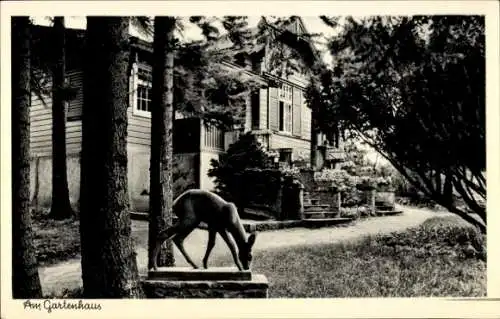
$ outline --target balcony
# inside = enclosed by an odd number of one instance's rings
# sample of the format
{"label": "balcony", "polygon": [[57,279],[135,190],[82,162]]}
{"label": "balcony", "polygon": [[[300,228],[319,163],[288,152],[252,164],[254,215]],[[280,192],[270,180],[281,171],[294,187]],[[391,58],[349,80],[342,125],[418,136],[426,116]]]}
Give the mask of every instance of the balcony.
{"label": "balcony", "polygon": [[[254,135],[256,137],[257,141],[261,143],[265,148],[267,151],[269,148],[269,142],[270,138],[269,137],[271,133],[270,131],[266,130],[253,130],[249,132]],[[234,130],[236,131],[230,131],[225,133],[225,141],[224,150],[228,149],[230,145],[237,141],[242,132],[238,130]]]}

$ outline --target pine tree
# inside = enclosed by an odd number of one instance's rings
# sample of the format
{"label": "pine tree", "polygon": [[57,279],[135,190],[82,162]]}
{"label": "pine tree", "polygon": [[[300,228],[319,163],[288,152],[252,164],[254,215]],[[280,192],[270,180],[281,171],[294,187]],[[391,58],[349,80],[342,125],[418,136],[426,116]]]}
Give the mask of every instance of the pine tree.
{"label": "pine tree", "polygon": [[29,196],[30,167],[29,160],[30,141],[29,136],[29,111],[31,88],[30,71],[31,67],[30,50],[30,22],[29,17],[13,17],[11,21],[12,32],[12,150],[12,272],[13,298],[42,298],[42,293],[35,251],[33,244],[33,233],[31,223],[31,216]]}
{"label": "pine tree", "polygon": [[127,71],[130,48],[128,35],[129,19],[121,17],[87,17],[87,48],[84,67],[84,100],[82,120],[81,191],[80,212],[80,226],[83,286],[85,298],[136,298],[144,296],[140,284],[135,251],[131,236],[131,222],[129,212],[129,206],[127,172],[127,132],[128,80]]}

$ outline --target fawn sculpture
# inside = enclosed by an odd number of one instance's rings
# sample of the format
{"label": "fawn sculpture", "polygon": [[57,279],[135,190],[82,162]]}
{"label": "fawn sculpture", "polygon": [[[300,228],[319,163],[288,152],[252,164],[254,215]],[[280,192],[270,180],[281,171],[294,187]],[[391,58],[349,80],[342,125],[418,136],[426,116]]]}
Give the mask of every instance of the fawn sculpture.
{"label": "fawn sculpture", "polygon": [[[215,244],[216,235],[218,232],[228,246],[231,252],[234,261],[239,270],[249,270],[252,257],[252,248],[256,238],[256,232],[251,233],[248,238],[240,219],[236,206],[232,203],[226,201],[219,196],[211,192],[198,189],[191,189],[180,195],[173,203],[173,212],[178,218],[176,224],[161,231],[157,239],[153,253],[153,260],[148,264],[152,265],[153,270],[157,270],[157,257],[162,244],[167,240],[172,239],[175,244],[186,260],[193,268],[197,269],[198,267],[190,258],[184,248],[183,243],[186,237],[202,222],[207,223],[209,236],[205,255],[203,259],[203,265],[205,269],[207,268],[208,258]],[[235,241],[238,248],[236,252]]]}

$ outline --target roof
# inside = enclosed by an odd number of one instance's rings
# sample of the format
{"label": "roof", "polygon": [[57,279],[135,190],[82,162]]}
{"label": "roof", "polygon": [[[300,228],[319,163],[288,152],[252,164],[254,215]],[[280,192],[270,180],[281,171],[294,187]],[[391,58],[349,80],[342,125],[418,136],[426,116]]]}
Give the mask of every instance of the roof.
{"label": "roof", "polygon": [[[31,30],[32,42],[32,48],[33,65],[35,68],[43,66],[44,61],[50,61],[51,56],[54,54],[52,44],[50,46],[53,28],[48,26],[33,25]],[[66,28],[66,59],[67,69],[73,69],[81,67],[83,64],[83,53],[85,49],[85,40],[86,30],[82,29],[78,29]],[[147,52],[152,52],[153,48],[152,43],[140,39],[134,36],[130,36],[130,41],[131,47]]]}
{"label": "roof", "polygon": [[[281,39],[287,44],[305,53],[305,59],[308,64],[311,65],[317,61],[321,61],[319,52],[312,42],[310,40],[308,36],[310,34],[305,26],[301,17],[297,16],[293,16],[291,20],[292,22],[288,24],[281,25],[274,22],[270,22],[263,16],[259,22],[258,26],[250,29],[250,31],[253,35],[257,35],[260,27],[268,27],[278,32]],[[220,49],[227,49],[231,48],[233,44],[226,33],[218,39],[215,45]],[[249,52],[246,53],[250,54],[257,53],[264,49],[265,44],[255,44]]]}
{"label": "roof", "polygon": [[[308,38],[308,32],[302,20],[299,16],[294,16],[291,23],[284,25],[279,25],[273,22],[268,22],[263,16],[258,26],[250,29],[250,32],[256,34],[264,23],[266,27],[271,28],[279,33],[279,37],[287,44],[296,48],[304,52],[305,61],[309,66],[320,60],[318,51],[313,44]],[[82,65],[83,54],[85,47],[85,37],[86,31],[82,29],[78,29],[66,28],[66,43],[67,61],[68,69],[76,68]],[[34,61],[35,68],[38,62],[39,64],[44,60],[48,61],[53,53],[52,50],[53,46],[46,44],[51,42],[51,37],[52,27],[46,26],[35,25],[32,30],[33,46],[33,56],[39,57],[40,61]],[[152,43],[131,35],[130,40],[131,46],[137,50],[149,53],[153,53],[153,45]],[[232,44],[227,35],[223,35],[216,43],[216,47],[220,49],[230,49]],[[262,52],[266,44],[255,44],[247,54],[253,54]]]}

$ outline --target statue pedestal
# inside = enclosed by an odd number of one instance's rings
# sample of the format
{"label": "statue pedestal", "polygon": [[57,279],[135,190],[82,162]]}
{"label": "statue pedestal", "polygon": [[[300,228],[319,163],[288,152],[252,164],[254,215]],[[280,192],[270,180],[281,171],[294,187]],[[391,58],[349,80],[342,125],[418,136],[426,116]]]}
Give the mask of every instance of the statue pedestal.
{"label": "statue pedestal", "polygon": [[220,267],[205,269],[198,269],[175,267],[161,267],[156,271],[150,271],[147,278],[143,279],[143,288],[148,298],[268,298],[268,282],[266,277],[261,274],[252,274],[251,271],[239,271],[235,268]]}

